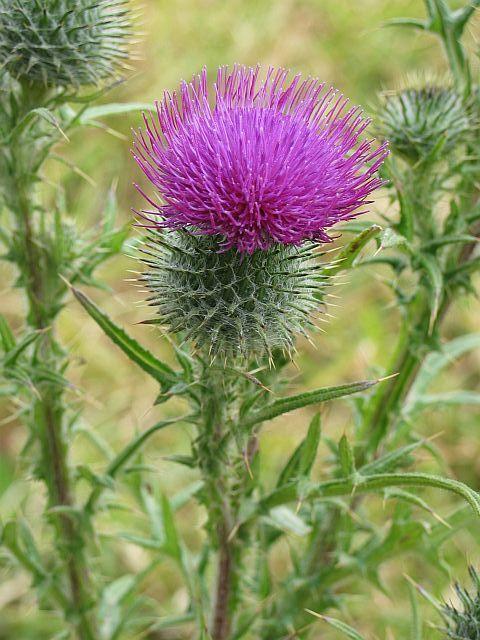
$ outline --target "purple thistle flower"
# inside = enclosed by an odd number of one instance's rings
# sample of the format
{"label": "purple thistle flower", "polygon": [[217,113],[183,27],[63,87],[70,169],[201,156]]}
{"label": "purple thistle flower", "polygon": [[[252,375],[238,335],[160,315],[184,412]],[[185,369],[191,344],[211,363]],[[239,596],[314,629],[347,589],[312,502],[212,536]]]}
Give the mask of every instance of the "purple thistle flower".
{"label": "purple thistle flower", "polygon": [[134,140],[134,158],[160,195],[161,203],[151,199],[137,186],[154,210],[141,211],[147,226],[175,228],[187,227],[203,234],[220,234],[224,239],[223,247],[250,253],[257,249],[265,249],[274,243],[299,244],[306,240],[331,241],[326,231],[338,222],[352,218],[359,208],[369,204],[368,196],[383,183],[376,173],[388,152],[385,144],[375,148],[372,140],[359,140],[369,123],[358,106],[347,108],[348,100],[336,90],[313,78],[302,80],[299,74],[288,83],[288,70],[269,68],[264,82],[259,79],[260,67],[235,66],[231,72],[226,66],[219,69],[214,87],[214,105],[210,104],[206,69],[189,83],[182,82],[179,94],[166,92],[162,101],[156,104],[156,115],[144,116],[145,131],[139,130]]}

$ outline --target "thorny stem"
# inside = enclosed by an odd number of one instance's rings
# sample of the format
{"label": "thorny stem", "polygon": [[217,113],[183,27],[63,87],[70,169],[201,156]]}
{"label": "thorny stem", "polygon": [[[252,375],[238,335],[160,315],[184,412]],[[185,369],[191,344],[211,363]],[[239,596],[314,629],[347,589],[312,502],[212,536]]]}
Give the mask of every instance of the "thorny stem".
{"label": "thorny stem", "polygon": [[230,619],[229,604],[232,586],[233,564],[233,556],[229,540],[229,533],[225,526],[225,522],[221,522],[218,527],[217,534],[219,543],[218,568],[216,594],[212,627],[212,640],[225,640],[229,637],[230,629]]}
{"label": "thorny stem", "polygon": [[[204,387],[202,405],[202,429],[197,440],[197,448],[199,463],[204,479],[205,489],[204,502],[208,512],[208,527],[217,551],[217,571],[212,608],[210,635],[213,640],[229,640],[237,596],[236,589],[240,556],[240,544],[235,527],[242,490],[238,475],[247,473],[244,462],[238,463],[241,453],[237,449],[237,443],[229,436],[228,429],[232,428],[231,420],[235,394],[227,376],[222,376],[207,368],[204,372]],[[254,455],[255,446],[253,443],[248,449],[248,456]]]}
{"label": "thorny stem", "polygon": [[[21,250],[18,265],[23,275],[23,282],[28,300],[29,312],[29,323],[36,329],[43,332],[37,348],[36,357],[43,367],[55,375],[61,375],[59,356],[60,350],[55,341],[51,325],[55,315],[53,309],[59,301],[49,299],[48,282],[48,256],[44,255],[45,247],[40,247],[33,228],[34,203],[30,195],[33,188],[32,182],[21,170],[21,161],[16,162],[15,149],[12,148],[12,161],[11,190],[8,200],[9,207],[16,217]],[[50,508],[70,509],[74,508],[67,457],[67,449],[63,440],[63,410],[61,389],[55,382],[43,381],[37,384],[38,399],[34,401],[32,416],[33,428],[41,444],[42,471],[47,487]],[[95,640],[96,635],[89,611],[91,607],[90,582],[84,554],[84,541],[80,525],[71,514],[63,512],[52,516],[57,536],[58,551],[62,554],[70,589],[69,610],[65,611],[66,618],[70,618],[80,640]]]}
{"label": "thorny stem", "polygon": [[[430,308],[425,299],[421,300],[415,321],[411,325],[409,319],[405,321],[394,358],[393,363],[389,370],[391,374],[399,374],[378,389],[371,402],[370,410],[366,412],[366,419],[364,423],[364,436],[367,428],[370,435],[369,442],[372,452],[376,451],[386,433],[391,422],[391,417],[397,415],[402,402],[405,398],[413,384],[424,359],[429,353],[429,348],[419,349],[419,345],[425,345],[428,341],[429,333],[434,335],[441,325],[452,303],[452,296],[445,293],[434,324],[429,331],[430,315]],[[458,265],[468,262],[478,245],[475,240],[463,246],[458,255]],[[480,237],[480,222],[470,231],[473,236]],[[425,294],[419,293],[424,298]]]}

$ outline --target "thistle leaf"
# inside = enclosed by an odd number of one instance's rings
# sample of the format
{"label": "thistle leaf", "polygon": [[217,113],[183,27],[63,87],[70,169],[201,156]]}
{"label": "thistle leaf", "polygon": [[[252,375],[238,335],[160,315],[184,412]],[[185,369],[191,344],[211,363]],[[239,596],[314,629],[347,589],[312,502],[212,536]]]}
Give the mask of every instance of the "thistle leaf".
{"label": "thistle leaf", "polygon": [[344,635],[352,640],[365,640],[365,638],[358,633],[355,629],[343,622],[337,619],[333,618],[329,616],[325,616],[308,609],[305,609],[306,612],[322,620],[334,628],[342,632]]}
{"label": "thistle leaf", "polygon": [[326,267],[326,272],[329,276],[343,271],[353,266],[361,251],[371,239],[375,238],[383,229],[377,224],[374,224],[363,230],[343,248],[338,257],[334,262],[331,267]]}
{"label": "thistle leaf", "polygon": [[[303,500],[314,499],[320,499],[333,496],[351,496],[353,492],[357,494],[375,492],[386,488],[407,486],[414,487],[433,487],[454,493],[464,499],[472,508],[476,515],[480,517],[480,498],[479,494],[463,483],[439,476],[421,473],[385,473],[372,475],[365,477],[358,474],[353,478],[336,479],[313,485],[302,495]],[[294,485],[288,485],[275,490],[261,501],[260,505],[261,509],[270,509],[275,506],[298,500],[298,487]]]}
{"label": "thistle leaf", "polygon": [[282,486],[298,476],[308,476],[315,460],[316,455],[321,436],[321,429],[320,414],[316,414],[311,422],[305,439],[298,445],[282,470],[277,481],[277,486]]}
{"label": "thistle leaf", "polygon": [[143,103],[112,103],[91,107],[83,110],[79,119],[79,123],[82,125],[86,125],[90,123],[90,121],[99,118],[106,117],[128,113],[143,111],[151,111],[153,107],[153,104]]}
{"label": "thistle leaf", "polygon": [[377,384],[381,380],[369,380],[332,387],[322,388],[280,399],[261,409],[252,414],[249,418],[243,420],[242,424],[244,428],[248,429],[257,424],[271,419],[294,410],[314,404],[322,403],[330,400],[347,396],[363,391]]}
{"label": "thistle leaf", "polygon": [[15,338],[13,332],[10,327],[5,317],[0,313],[0,339],[2,346],[2,348],[5,353],[11,351],[15,346]]}
{"label": "thistle leaf", "polygon": [[355,473],[355,460],[353,450],[345,434],[344,434],[340,440],[338,448],[340,465],[343,475],[347,477]]}
{"label": "thistle leaf", "polygon": [[134,362],[162,385],[163,390],[167,390],[174,384],[179,381],[178,375],[169,366],[158,359],[143,347],[134,339],[127,334],[123,329],[114,324],[110,318],[96,306],[94,302],[78,289],[71,287],[73,294],[91,317],[111,340],[126,354],[128,358]]}

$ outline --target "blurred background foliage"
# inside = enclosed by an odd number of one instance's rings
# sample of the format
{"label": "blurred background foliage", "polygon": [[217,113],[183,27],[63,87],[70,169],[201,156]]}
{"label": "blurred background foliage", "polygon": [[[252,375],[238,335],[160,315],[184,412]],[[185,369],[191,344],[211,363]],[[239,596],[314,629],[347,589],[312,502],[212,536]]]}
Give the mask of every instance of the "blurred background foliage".
{"label": "blurred background foliage", "polygon": [[[136,101],[149,103],[205,65],[210,69],[235,62],[282,66],[326,79],[370,111],[380,89],[395,86],[408,74],[434,69],[441,75],[443,60],[434,38],[398,28],[381,28],[389,17],[423,15],[422,0],[144,0],[139,8],[142,37],[130,78],[106,97],[109,102]],[[117,450],[135,434],[161,417],[174,415],[179,408],[172,403],[151,409],[157,386],[115,348],[76,303],[71,300],[60,319],[61,336],[76,357],[69,373],[72,397],[82,397],[86,405],[72,448],[74,461],[102,471],[105,462],[101,446]],[[312,341],[299,344],[298,369],[291,368],[291,389],[310,388],[366,378],[388,363],[400,318],[380,268],[371,267],[350,272],[348,279],[336,288],[338,307],[330,310],[333,316]],[[120,219],[131,221],[130,207],[139,201],[131,183],[139,177],[130,155],[130,127],[139,124],[139,115],[110,117],[107,129],[80,130],[69,143],[68,155],[89,179],[54,162],[48,164],[47,196],[54,207],[53,185],[64,184],[68,210],[87,227],[101,218],[110,189],[116,190]],[[402,574],[407,573],[440,597],[451,598],[450,579],[465,579],[468,562],[478,564],[477,530],[460,532],[444,549],[452,570],[450,577],[438,567],[419,564],[418,555],[386,563],[381,572],[385,591],[359,582],[351,593],[342,617],[369,638],[409,638],[408,590]],[[429,410],[416,427],[417,432],[433,438],[447,460],[450,474],[478,490],[480,486],[480,409]],[[43,487],[24,478],[29,463],[19,455],[27,435],[8,402],[1,406],[0,451],[0,514],[3,520],[21,509],[36,528],[43,526],[40,520]],[[111,317],[166,360],[172,356],[156,330],[134,325],[151,314],[131,280],[138,265],[126,256],[109,261],[100,274],[111,289],[90,292]],[[37,613],[28,576],[0,568],[0,640],[52,639],[61,624],[49,612]],[[99,572],[106,577],[140,572],[145,565],[144,552],[118,537],[118,532],[142,528],[141,516],[134,511],[112,508],[97,518],[101,549],[98,555]],[[151,438],[142,462],[155,467],[152,477],[167,495],[173,496],[194,480],[190,471],[165,459],[170,454],[187,452],[188,433],[173,427]],[[268,424],[262,435],[262,473],[267,477],[279,469],[304,434],[312,411],[301,411]],[[143,592],[157,603],[158,614],[180,607],[185,598],[180,577],[167,559],[145,581]],[[463,356],[438,382],[438,389],[480,388],[480,351]],[[478,330],[480,305],[475,298],[466,298],[450,312],[445,331],[447,338]],[[13,286],[15,274],[1,261],[0,278],[3,285],[0,307],[13,326],[19,326],[23,301]],[[324,431],[336,438],[351,429],[350,408],[347,402],[331,403],[324,415]],[[187,543],[194,548],[199,544],[203,514],[189,505],[178,512],[179,527]],[[372,496],[368,502],[373,522],[386,526],[391,506]],[[442,514],[448,510],[449,499],[432,492],[431,501]],[[477,47],[480,15],[472,23],[468,37],[470,47]],[[339,634],[319,621],[317,638],[337,638]],[[387,205],[380,194],[369,217],[375,220]],[[280,549],[274,561],[278,578],[286,569]],[[81,429],[87,424],[101,440],[100,448]],[[318,460],[318,474],[329,453],[324,444]],[[117,500],[128,506],[129,498],[126,487]],[[160,633],[149,638],[174,638]],[[435,618],[432,610],[428,609],[427,619]]]}

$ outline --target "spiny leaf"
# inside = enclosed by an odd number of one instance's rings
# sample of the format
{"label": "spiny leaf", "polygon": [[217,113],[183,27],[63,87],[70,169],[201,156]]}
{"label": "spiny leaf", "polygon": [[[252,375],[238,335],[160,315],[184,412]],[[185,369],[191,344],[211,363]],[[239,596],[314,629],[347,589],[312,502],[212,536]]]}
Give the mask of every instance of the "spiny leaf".
{"label": "spiny leaf", "polygon": [[420,440],[387,453],[373,461],[364,465],[360,470],[361,475],[365,476],[391,471],[408,461],[410,455],[419,448],[425,445],[425,440]]}
{"label": "spiny leaf", "polygon": [[[132,441],[119,453],[115,457],[109,464],[105,473],[105,479],[108,483],[108,478],[114,478],[146,441],[151,436],[158,431],[164,428],[180,421],[185,418],[175,418],[158,422],[148,429],[141,433]],[[85,508],[87,512],[91,513],[104,489],[105,483],[96,485],[88,500]]]}
{"label": "spiny leaf", "polygon": [[480,393],[466,390],[455,391],[432,394],[424,394],[417,397],[415,403],[414,409],[419,410],[429,407],[454,406],[461,405],[480,405]]}
{"label": "spiny leaf", "polygon": [[34,331],[36,332],[29,333],[6,354],[3,363],[4,367],[12,367],[16,362],[19,356],[34,342],[42,335],[43,331]]}
{"label": "spiny leaf", "polygon": [[404,405],[404,414],[407,414],[413,410],[419,397],[422,396],[430,384],[439,373],[447,366],[453,363],[455,359],[472,350],[480,347],[480,333],[474,333],[461,336],[443,345],[440,351],[437,351],[428,355],[421,367]]}
{"label": "spiny leaf", "polygon": [[108,103],[110,104],[105,104],[88,108],[83,111],[79,119],[79,123],[83,125],[89,124],[89,121],[104,117],[109,117],[109,116],[142,111],[150,111],[154,108],[152,104],[144,103]]}
{"label": "spiny leaf", "polygon": [[349,476],[355,474],[355,460],[353,450],[345,434],[344,434],[340,440],[338,448],[340,465],[344,476]]}
{"label": "spiny leaf", "polygon": [[298,536],[305,536],[311,531],[311,527],[306,524],[299,516],[286,506],[277,506],[279,507],[274,507],[264,519],[270,525],[282,531],[292,533]]}
{"label": "spiny leaf", "polygon": [[174,383],[179,381],[177,374],[166,364],[159,360],[143,347],[133,338],[128,335],[123,329],[114,324],[110,318],[93,303],[93,301],[76,288],[72,287],[72,292],[90,316],[100,327],[105,333],[129,358],[161,384],[165,388],[170,388]]}
{"label": "spiny leaf", "polygon": [[382,229],[378,224],[373,224],[368,228],[363,230],[343,248],[338,257],[330,267],[326,266],[326,273],[329,275],[333,275],[347,269],[353,265],[356,259],[365,245],[382,231]]}
{"label": "spiny leaf", "polygon": [[423,267],[430,283],[428,289],[431,302],[430,305],[431,312],[430,321],[430,326],[432,326],[437,316],[443,291],[444,287],[443,282],[443,275],[437,260],[431,255],[423,253],[417,253],[416,257]]}
{"label": "spiny leaf", "polygon": [[161,500],[161,504],[165,537],[165,550],[180,563],[182,562],[182,555],[181,548],[174,520],[173,512],[168,498],[162,493]]}
{"label": "spiny leaf", "polygon": [[314,462],[321,436],[321,429],[320,414],[316,414],[311,422],[306,436],[296,448],[279,475],[277,483],[277,486],[281,486],[287,483],[295,477],[308,475]]}
{"label": "spiny leaf", "polygon": [[411,616],[411,631],[410,636],[411,640],[423,640],[422,623],[422,619],[417,597],[417,593],[415,589],[409,581],[407,584],[408,588],[412,615]]}
{"label": "spiny leaf", "polygon": [[309,609],[305,609],[306,612],[322,620],[331,626],[340,631],[347,637],[353,640],[366,640],[357,631],[350,626],[343,622],[337,619],[317,613]]}
{"label": "spiny leaf", "polygon": [[13,332],[10,327],[4,315],[0,313],[0,339],[2,344],[2,348],[4,352],[8,352],[12,350],[15,346],[15,338]]}
{"label": "spiny leaf", "polygon": [[[325,497],[348,495],[380,491],[386,488],[407,486],[416,487],[432,487],[455,493],[468,502],[476,514],[480,517],[480,498],[478,494],[466,485],[458,481],[429,474],[419,473],[384,473],[365,477],[358,474],[353,478],[334,479],[313,485],[302,495],[303,500],[314,499],[321,499]],[[261,501],[260,506],[264,509],[270,509],[275,506],[297,500],[298,487],[294,485],[288,485],[275,490]]]}
{"label": "spiny leaf", "polygon": [[270,420],[278,416],[303,407],[328,401],[334,399],[343,397],[363,391],[377,384],[381,380],[368,380],[332,387],[322,388],[280,399],[255,412],[249,417],[243,420],[242,425],[247,429],[255,425],[265,421]]}

